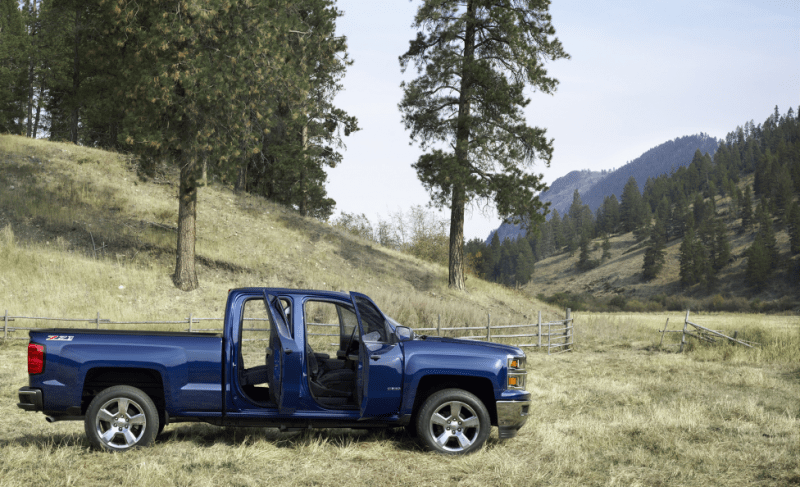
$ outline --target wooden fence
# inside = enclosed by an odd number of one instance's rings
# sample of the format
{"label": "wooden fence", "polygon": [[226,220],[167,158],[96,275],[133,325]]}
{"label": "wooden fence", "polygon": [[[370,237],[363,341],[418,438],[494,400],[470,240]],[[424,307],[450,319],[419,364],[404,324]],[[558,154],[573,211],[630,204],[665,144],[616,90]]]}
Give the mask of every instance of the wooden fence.
{"label": "wooden fence", "polygon": [[[738,339],[738,332],[734,332],[733,337],[724,334],[719,331],[713,330],[691,322],[689,320],[690,311],[687,309],[682,330],[667,330],[669,319],[667,319],[664,329],[660,331],[662,335],[661,337],[660,346],[663,345],[664,333],[681,333],[680,347],[679,352],[683,352],[685,348],[687,336],[703,341],[711,343],[715,343],[719,339],[725,339],[731,342],[743,345],[751,348],[759,343]],[[693,329],[688,329],[689,325]]]}
{"label": "wooden fence", "polygon": [[[547,349],[548,354],[572,351],[574,343],[574,324],[570,309],[566,309],[566,319],[542,323],[542,312],[538,312],[538,319],[536,323],[510,325],[492,325],[491,315],[487,314],[486,326],[468,327],[441,327],[441,314],[437,320],[437,326],[414,328],[415,333],[436,331],[436,336],[450,336],[456,338],[491,341],[495,339],[528,339],[512,345],[523,348],[535,347]],[[222,328],[200,328],[196,326],[204,322],[214,321],[221,322],[224,318],[196,318],[191,313],[187,319],[172,321],[114,321],[100,318],[99,311],[94,318],[57,318],[45,317],[11,316],[6,309],[3,319],[3,340],[28,340],[28,336],[9,336],[9,333],[43,329],[47,328],[16,326],[17,320],[48,321],[78,325],[83,324],[86,328],[115,325],[189,325],[183,330],[190,332],[222,332]],[[308,323],[316,329],[327,327],[339,327],[335,324]],[[319,329],[320,333],[314,332],[308,335],[338,337],[338,334],[321,333],[325,329]],[[267,321],[259,318],[245,318],[246,321]],[[267,329],[247,328],[248,331],[270,331]],[[515,331],[527,331],[527,333],[512,333]],[[244,339],[247,341],[264,339]]]}

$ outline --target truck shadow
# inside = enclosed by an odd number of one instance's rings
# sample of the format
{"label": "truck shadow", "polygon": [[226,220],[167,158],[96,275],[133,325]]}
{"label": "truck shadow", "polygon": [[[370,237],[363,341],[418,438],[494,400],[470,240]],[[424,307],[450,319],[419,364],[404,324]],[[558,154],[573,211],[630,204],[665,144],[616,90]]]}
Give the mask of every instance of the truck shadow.
{"label": "truck shadow", "polygon": [[[424,452],[425,450],[417,439],[408,434],[403,428],[345,429],[334,428],[320,429],[307,429],[291,432],[282,432],[275,428],[242,428],[220,427],[198,424],[172,427],[164,431],[157,439],[157,443],[176,442],[191,442],[200,447],[208,447],[218,444],[233,446],[249,445],[264,441],[272,443],[278,448],[297,449],[314,445],[328,445],[335,448],[368,447],[379,443],[392,442],[397,449],[412,452]],[[486,442],[486,447],[491,448],[498,446],[502,442],[495,436],[490,436]]]}
{"label": "truck shadow", "polygon": [[318,444],[327,444],[337,447],[346,447],[354,445],[367,445],[389,441],[395,443],[399,449],[411,451],[422,450],[418,443],[401,428],[375,429],[371,430],[330,428],[326,429],[305,429],[300,431],[282,432],[275,428],[249,428],[219,427],[201,424],[168,427],[157,439],[156,443],[173,442],[191,442],[198,446],[205,447],[220,444],[232,446],[248,445],[263,441],[273,443],[276,447],[292,449]]}
{"label": "truck shadow", "polygon": [[[350,448],[354,447],[367,448],[379,443],[392,442],[397,449],[412,452],[425,452],[418,440],[411,436],[402,428],[375,429],[371,430],[343,429],[315,429],[290,432],[282,432],[275,428],[238,428],[218,427],[200,424],[170,427],[156,438],[155,446],[173,442],[189,442],[201,448],[222,444],[229,446],[245,446],[264,441],[272,443],[278,448],[297,449],[314,445],[328,445],[334,448]],[[33,447],[39,450],[55,452],[67,448],[91,449],[91,444],[82,432],[73,433],[29,434],[11,438],[0,439],[0,450],[10,446],[19,447]],[[491,436],[486,443],[486,447],[493,448],[501,443],[497,437]]]}

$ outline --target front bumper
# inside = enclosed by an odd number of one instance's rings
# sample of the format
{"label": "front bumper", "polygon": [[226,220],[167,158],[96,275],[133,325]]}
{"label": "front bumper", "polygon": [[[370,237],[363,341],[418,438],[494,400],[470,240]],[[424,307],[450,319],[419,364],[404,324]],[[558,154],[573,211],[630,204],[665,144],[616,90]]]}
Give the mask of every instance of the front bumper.
{"label": "front bumper", "polygon": [[19,400],[18,407],[26,411],[43,411],[42,390],[28,387],[21,387],[18,392]]}
{"label": "front bumper", "polygon": [[498,421],[498,431],[500,439],[512,438],[516,436],[519,429],[527,422],[531,400],[524,401],[497,401],[496,405]]}

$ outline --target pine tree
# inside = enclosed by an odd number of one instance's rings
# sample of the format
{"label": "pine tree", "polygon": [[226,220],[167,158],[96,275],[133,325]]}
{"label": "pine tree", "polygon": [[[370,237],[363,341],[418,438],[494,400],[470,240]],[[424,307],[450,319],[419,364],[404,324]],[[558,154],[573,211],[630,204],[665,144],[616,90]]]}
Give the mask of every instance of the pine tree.
{"label": "pine tree", "polygon": [[24,129],[25,105],[27,90],[27,67],[28,37],[25,31],[25,22],[17,0],[0,0],[0,133],[22,134]]}
{"label": "pine tree", "polygon": [[[173,4],[104,3],[109,44],[120,58],[120,82],[115,94],[118,99],[125,100],[126,108],[119,137],[126,147],[144,156],[170,157],[180,169],[178,233],[176,268],[173,280],[179,289],[192,290],[198,286],[194,263],[195,230],[197,194],[202,171],[201,157],[214,162],[208,169],[223,174],[235,174],[244,163],[263,149],[263,135],[269,132],[279,102],[274,95],[275,87],[281,87],[284,102],[290,104],[305,99],[312,88],[311,76],[291,61],[302,44],[324,41],[307,30],[306,12],[297,6],[270,2],[245,3],[178,0]],[[329,2],[308,0],[307,7],[332,9]]]}
{"label": "pine tree", "polygon": [[794,202],[789,213],[789,218],[788,225],[790,236],[790,249],[793,254],[800,254],[800,203]]}
{"label": "pine tree", "polygon": [[753,222],[753,209],[752,194],[749,184],[745,189],[743,198],[743,202],[741,206],[741,229],[744,233],[748,231],[752,228]]}
{"label": "pine tree", "polygon": [[623,189],[620,205],[620,220],[623,232],[632,232],[645,226],[649,218],[648,211],[645,207],[645,202],[640,193],[635,178],[631,176]]}
{"label": "pine tree", "polygon": [[606,260],[610,258],[611,256],[610,249],[611,251],[611,245],[607,234],[603,236],[602,251],[603,251],[602,255],[601,260]]}
{"label": "pine tree", "polygon": [[772,273],[772,264],[768,250],[764,247],[763,239],[756,237],[753,243],[746,252],[747,262],[745,272],[745,278],[750,285],[757,289],[762,289],[768,283]]}
{"label": "pine tree", "polygon": [[518,249],[515,278],[515,284],[520,285],[524,285],[529,282],[534,272],[535,264],[535,259],[531,247],[525,239],[521,238],[516,241]]}
{"label": "pine tree", "polygon": [[602,214],[603,222],[600,231],[605,233],[612,234],[618,232],[620,219],[620,212],[619,203],[615,195],[612,195],[605,197],[602,207]]}
{"label": "pine tree", "polygon": [[[536,194],[546,188],[540,176],[525,171],[537,158],[548,165],[552,156],[552,141],[546,138],[544,129],[526,126],[522,109],[529,101],[524,94],[525,87],[532,87],[546,93],[555,92],[557,80],[547,75],[542,62],[568,57],[555,35],[547,3],[536,0],[515,0],[501,4],[488,0],[467,0],[465,5],[455,0],[424,0],[415,16],[414,27],[421,29],[399,61],[404,71],[410,64],[417,66],[418,78],[402,85],[404,94],[400,107],[405,125],[411,132],[410,137],[427,151],[413,166],[435,205],[451,207],[449,287],[463,290],[463,238],[464,210],[467,202],[477,198],[493,200],[500,215],[507,221],[534,226],[543,221],[542,204]],[[436,148],[442,143],[452,146],[452,152]]]}
{"label": "pine tree", "polygon": [[772,192],[774,196],[776,207],[776,215],[782,223],[788,219],[789,213],[793,200],[793,183],[788,164],[780,164],[776,169],[776,174],[775,183]]}
{"label": "pine tree", "polygon": [[697,283],[700,279],[696,269],[696,258],[695,254],[697,247],[695,234],[693,226],[687,226],[680,248],[680,281],[683,287],[688,287]]}
{"label": "pine tree", "polygon": [[749,284],[757,289],[763,289],[769,281],[778,265],[778,258],[777,243],[773,229],[771,219],[763,210],[762,204],[758,206],[757,213],[759,216],[759,229],[753,243],[750,248],[746,251],[747,261],[745,272],[745,277]]}
{"label": "pine tree", "polygon": [[666,230],[662,220],[657,218],[653,226],[650,236],[649,245],[645,251],[642,271],[644,279],[651,280],[656,277],[663,267],[665,259]]}
{"label": "pine tree", "polygon": [[501,248],[500,250],[501,244],[497,232],[495,232],[490,242],[484,252],[484,257],[481,265],[480,270],[485,279],[492,281],[497,281],[497,274],[496,270],[497,264],[500,258]]}
{"label": "pine tree", "polygon": [[578,268],[583,271],[591,269],[592,267],[590,263],[589,240],[585,235],[581,237],[579,244],[580,251],[578,264]]}
{"label": "pine tree", "polygon": [[566,244],[566,240],[564,236],[564,232],[561,218],[557,210],[553,210],[551,214],[552,215],[547,225],[552,229],[551,232],[553,235],[553,240],[555,248],[555,253],[560,253]]}

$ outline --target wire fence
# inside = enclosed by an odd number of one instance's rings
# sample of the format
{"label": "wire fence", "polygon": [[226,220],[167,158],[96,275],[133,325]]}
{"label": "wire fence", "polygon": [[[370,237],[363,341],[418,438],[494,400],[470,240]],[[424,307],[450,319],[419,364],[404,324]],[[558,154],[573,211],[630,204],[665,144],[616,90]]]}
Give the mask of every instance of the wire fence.
{"label": "wire fence", "polygon": [[[492,325],[491,314],[487,314],[486,326],[441,327],[441,314],[437,319],[437,326],[412,328],[417,335],[423,332],[436,332],[436,336],[446,336],[456,338],[491,341],[499,339],[518,343],[509,343],[517,347],[547,349],[548,354],[572,351],[574,344],[574,324],[569,307],[564,320],[542,322],[542,312],[538,311],[538,319],[536,323],[504,325]],[[15,332],[48,329],[40,326],[18,326],[17,321],[28,320],[35,322],[59,322],[74,325],[84,324],[84,328],[100,330],[100,326],[129,325],[188,325],[181,330],[193,333],[211,332],[222,333],[224,329],[202,327],[203,322],[223,322],[225,318],[197,318],[191,313],[187,319],[171,321],[113,321],[101,318],[99,311],[94,318],[63,318],[20,316],[11,316],[6,309],[3,319],[3,340],[28,340],[28,336],[15,336]],[[339,334],[324,333],[326,327],[339,327],[339,324],[315,323],[308,323],[309,329],[308,335],[315,336],[340,337]],[[269,328],[261,328],[247,327],[246,331],[269,332]],[[269,320],[261,318],[243,318],[247,322],[264,322]],[[265,341],[269,338],[247,338],[242,341]]]}

